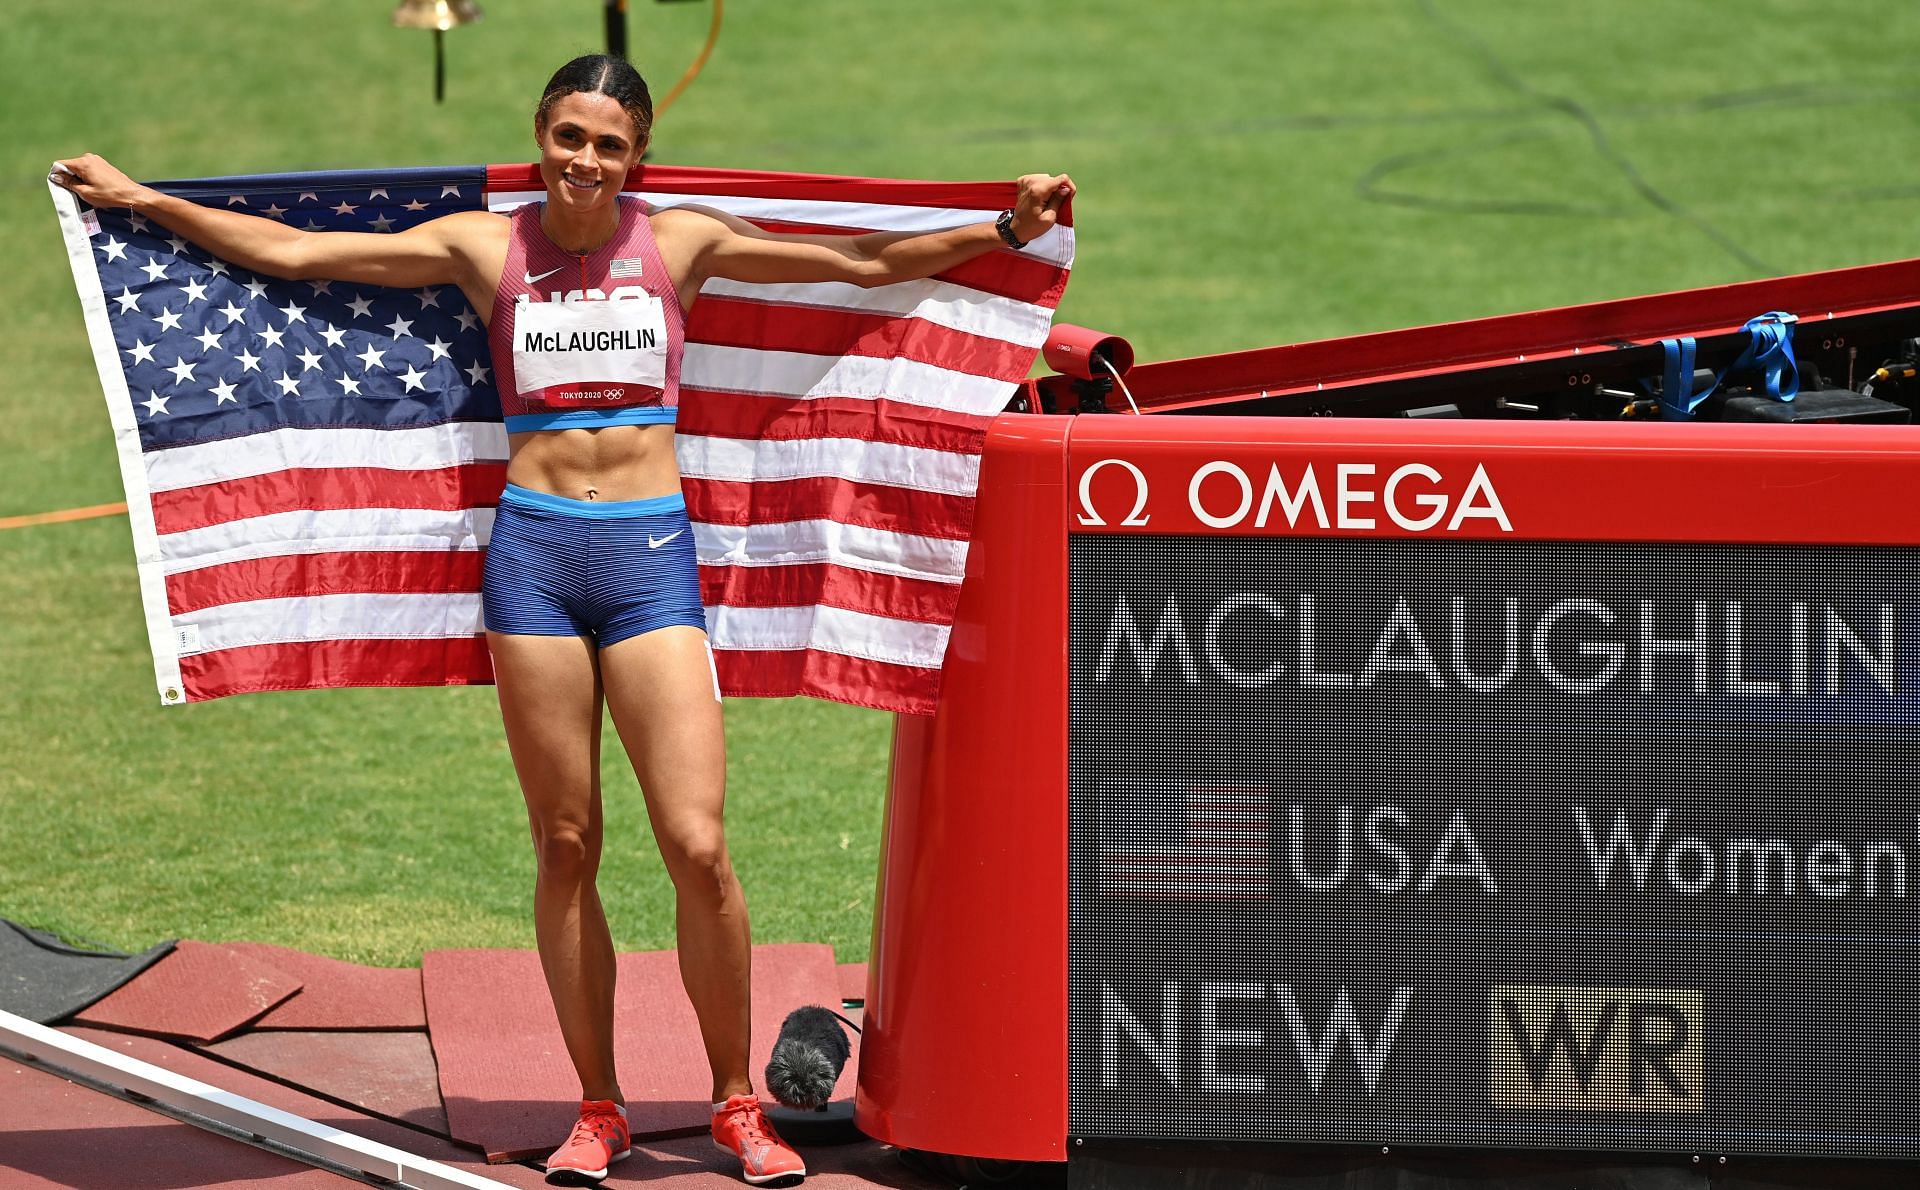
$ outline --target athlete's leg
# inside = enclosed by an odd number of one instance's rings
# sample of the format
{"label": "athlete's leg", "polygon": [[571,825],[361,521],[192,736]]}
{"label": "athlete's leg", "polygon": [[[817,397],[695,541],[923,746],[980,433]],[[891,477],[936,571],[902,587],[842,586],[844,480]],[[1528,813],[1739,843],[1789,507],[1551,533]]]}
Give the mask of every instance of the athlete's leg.
{"label": "athlete's leg", "polygon": [[601,676],[609,709],[645,795],[651,824],[676,892],[676,923],[681,977],[697,1014],[712,1071],[715,1103],[752,1090],[748,1074],[750,932],[743,892],[731,865],[722,825],[725,767],[722,715],[702,629],[676,624],[624,639],[601,650]]}
{"label": "athlete's leg", "polygon": [[488,632],[508,742],[525,800],[537,859],[535,929],[541,961],[567,1050],[582,1083],[582,1099],[621,1101],[613,1055],[614,950],[595,883],[602,848],[603,826],[598,762],[601,724],[601,693],[595,644],[585,637],[501,634]]}

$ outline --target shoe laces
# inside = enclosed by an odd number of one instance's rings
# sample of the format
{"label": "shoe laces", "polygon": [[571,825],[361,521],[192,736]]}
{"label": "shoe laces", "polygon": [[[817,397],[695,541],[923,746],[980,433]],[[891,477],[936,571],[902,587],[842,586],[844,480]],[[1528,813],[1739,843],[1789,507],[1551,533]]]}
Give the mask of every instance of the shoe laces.
{"label": "shoe laces", "polygon": [[737,1106],[727,1113],[734,1125],[747,1137],[754,1140],[771,1143],[777,1141],[757,1099],[752,1099]]}
{"label": "shoe laces", "polygon": [[582,1114],[574,1126],[568,1141],[579,1140],[584,1142],[599,1141],[611,1148],[618,1141],[619,1119],[616,1113],[595,1112]]}

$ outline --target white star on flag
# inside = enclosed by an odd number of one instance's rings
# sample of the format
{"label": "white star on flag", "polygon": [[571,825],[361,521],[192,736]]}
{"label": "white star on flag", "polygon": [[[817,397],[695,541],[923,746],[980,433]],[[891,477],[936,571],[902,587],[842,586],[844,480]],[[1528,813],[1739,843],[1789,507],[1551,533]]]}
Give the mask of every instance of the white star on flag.
{"label": "white star on flag", "polygon": [[371,201],[377,198],[390,198],[387,188],[377,188],[370,191],[368,197],[367,201]]}
{"label": "white star on flag", "polygon": [[153,347],[143,342],[137,342],[132,348],[124,349],[131,357],[133,363],[146,362],[153,362]]}
{"label": "white star on flag", "polygon": [[356,317],[369,315],[373,303],[372,299],[362,296],[348,301],[347,305],[351,308]]}
{"label": "white star on flag", "polygon": [[277,204],[271,204],[265,209],[265,213],[270,217],[277,219],[281,218],[286,212],[287,208],[281,207]]}
{"label": "white star on flag", "polygon": [[163,330],[175,330],[180,329],[181,317],[179,313],[164,309],[159,315],[155,316],[155,320]]}
{"label": "white star on flag", "polygon": [[227,202],[228,206],[238,205],[245,206],[249,205],[247,198],[242,195],[228,195]]}
{"label": "white star on flag", "polygon": [[361,389],[361,383],[358,379],[348,376],[343,376],[340,381],[343,389],[348,395],[359,396]]}
{"label": "white star on flag", "polygon": [[256,337],[262,340],[270,347],[280,347],[285,331],[268,326],[258,333]]}
{"label": "white star on flag", "polygon": [[412,321],[403,319],[396,315],[394,321],[387,326],[393,336],[396,339],[409,334]]}
{"label": "white star on flag", "polygon": [[136,212],[129,215],[129,222],[133,230],[140,231],[145,231],[149,228],[149,223],[145,216]]}
{"label": "white star on flag", "polygon": [[257,278],[246,283],[246,287],[254,300],[264,298],[267,287],[265,283],[260,281]]}
{"label": "white star on flag", "polygon": [[316,192],[302,192],[297,195],[296,202],[318,202],[318,197]]}
{"label": "white star on flag", "polygon": [[249,351],[244,349],[237,353],[235,358],[241,363],[244,371],[259,371],[260,358],[254,355]]}
{"label": "white star on flag", "polygon": [[427,346],[432,355],[434,360],[448,358],[448,350],[452,344],[440,340],[437,336]]}
{"label": "white star on flag", "polygon": [[107,256],[108,261],[118,261],[124,257],[127,245],[111,236],[102,246]]}
{"label": "white star on flag", "polygon": [[219,335],[209,326],[202,329],[200,334],[194,337],[201,343],[203,350],[211,350],[217,347],[219,343]]}
{"label": "white star on flag", "polygon": [[309,350],[301,353],[297,356],[303,364],[303,371],[312,370],[319,368],[323,357]]}
{"label": "white star on flag", "polygon": [[245,310],[233,304],[230,300],[227,305],[217,312],[223,314],[227,317],[229,327],[243,319],[245,315]]}
{"label": "white star on flag", "polygon": [[310,280],[305,283],[312,291],[316,296],[329,294],[332,281],[321,279],[323,280]]}
{"label": "white star on flag", "polygon": [[142,271],[147,273],[151,281],[156,282],[163,280],[166,274],[166,266],[156,258],[141,266]]}
{"label": "white star on flag", "polygon": [[237,403],[237,398],[233,395],[237,386],[229,382],[222,381],[213,385],[211,389],[216,395],[216,405],[224,403]]}
{"label": "white star on flag", "polygon": [[206,286],[192,277],[185,282],[184,289],[188,303],[206,299]]}
{"label": "white star on flag", "polygon": [[321,331],[321,335],[330,348],[340,348],[344,346],[346,331],[340,328],[329,326]]}
{"label": "white star on flag", "polygon": [[336,213],[343,216],[352,214],[358,210],[358,206],[344,201],[330,209]]}
{"label": "white star on flag", "polygon": [[382,215],[370,221],[370,225],[376,232],[383,233],[388,232],[394,222],[392,219]]}
{"label": "white star on flag", "polygon": [[410,365],[408,370],[400,376],[406,387],[405,391],[423,390],[426,374],[418,371]]}
{"label": "white star on flag", "polygon": [[468,376],[470,384],[477,385],[487,382],[491,370],[477,361],[464,369]]}
{"label": "white star on flag", "polygon": [[150,416],[156,416],[167,412],[167,403],[171,397],[164,397],[156,392],[151,392],[148,401],[140,402],[148,409]]}
{"label": "white star on flag", "polygon": [[297,396],[298,384],[289,374],[284,374],[272,382],[282,389],[283,395],[290,396]]}
{"label": "white star on flag", "polygon": [[417,199],[411,200],[404,205],[404,209],[410,212],[418,212],[428,209],[428,204]]}
{"label": "white star on flag", "polygon": [[285,307],[279,308],[286,318],[289,327],[296,322],[305,322],[304,314],[306,308],[290,303]]}
{"label": "white star on flag", "polygon": [[228,274],[228,267],[226,263],[217,258],[210,258],[206,266],[210,271],[224,277]]}
{"label": "white star on flag", "polygon": [[416,291],[422,310],[430,306],[438,309],[439,295],[439,289],[431,287],[425,287]]}
{"label": "white star on flag", "polygon": [[479,321],[476,315],[470,310],[462,310],[457,316],[457,320],[463,330],[471,330],[478,326]]}
{"label": "white star on flag", "polygon": [[357,357],[363,362],[363,368],[368,371],[383,364],[384,352],[378,351],[370,343],[362,354]]}
{"label": "white star on flag", "polygon": [[167,370],[173,373],[177,383],[185,383],[192,379],[194,365],[182,358],[177,363]]}
{"label": "white star on flag", "polygon": [[112,299],[120,304],[120,314],[137,311],[138,296],[131,293],[130,287],[123,287],[123,293]]}
{"label": "white star on flag", "polygon": [[460,188],[456,185],[444,185],[440,197],[444,198],[449,197],[453,197],[457,198],[461,196]]}
{"label": "white star on flag", "polygon": [[187,249],[187,241],[176,236],[169,236],[166,241],[176,256]]}

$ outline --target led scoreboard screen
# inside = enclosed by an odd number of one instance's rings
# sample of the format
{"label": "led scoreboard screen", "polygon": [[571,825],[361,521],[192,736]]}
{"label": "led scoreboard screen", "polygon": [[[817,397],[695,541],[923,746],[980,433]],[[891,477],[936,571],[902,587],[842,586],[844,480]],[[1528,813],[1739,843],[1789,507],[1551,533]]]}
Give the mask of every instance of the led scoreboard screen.
{"label": "led scoreboard screen", "polygon": [[1316,480],[1302,468],[1245,466],[1201,476],[1190,464],[1115,468],[1098,481],[1077,461],[1081,513],[1069,539],[1069,1129],[1076,1137],[1914,1158],[1920,1155],[1914,901],[1920,894],[1920,703],[1920,549],[1894,544],[1585,539],[1555,534],[1550,514],[1593,517],[1579,479],[1557,492],[1549,458],[1531,489],[1490,463],[1476,513],[1446,529],[1474,495],[1436,464],[1385,503],[1393,460]]}

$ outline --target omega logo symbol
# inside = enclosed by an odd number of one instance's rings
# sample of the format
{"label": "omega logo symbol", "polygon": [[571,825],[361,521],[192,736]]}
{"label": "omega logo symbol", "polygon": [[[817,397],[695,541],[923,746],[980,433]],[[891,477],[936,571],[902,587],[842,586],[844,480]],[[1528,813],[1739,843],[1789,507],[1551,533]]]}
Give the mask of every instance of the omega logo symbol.
{"label": "omega logo symbol", "polygon": [[1134,478],[1135,498],[1131,511],[1119,524],[1129,527],[1146,526],[1151,514],[1143,515],[1149,496],[1148,480],[1140,468],[1128,460],[1116,458],[1107,458],[1092,464],[1082,474],[1079,486],[1079,499],[1081,511],[1076,519],[1081,526],[1106,526],[1108,523],[1093,506],[1091,492],[1093,479],[1100,470],[1109,466],[1120,466]]}

